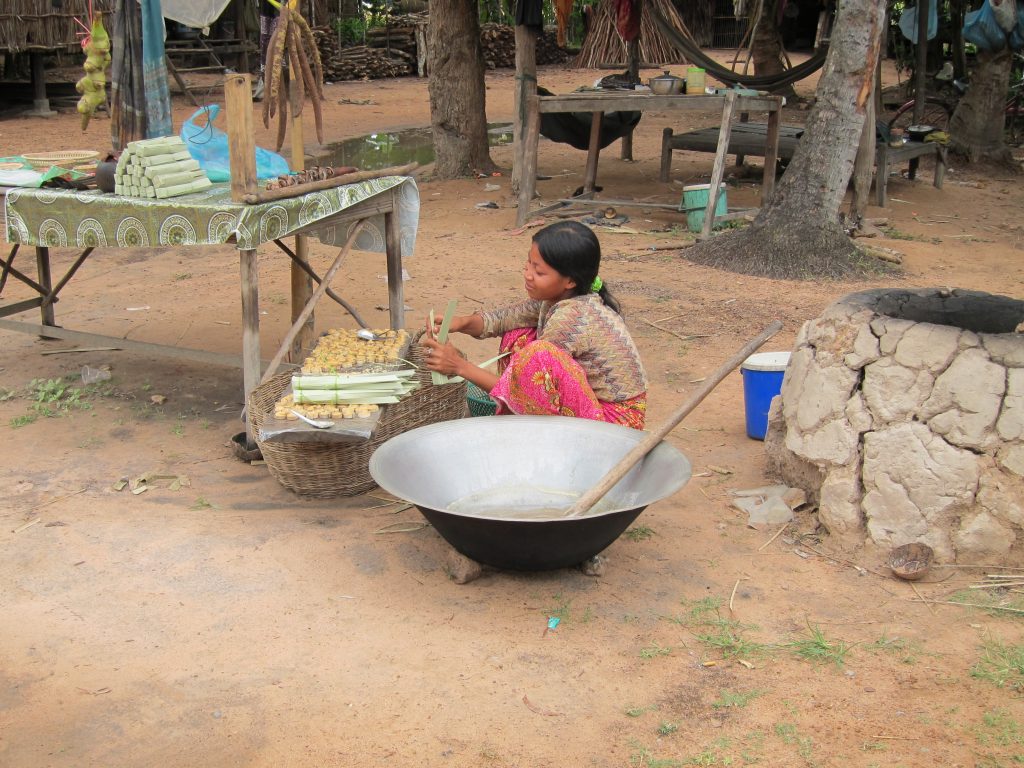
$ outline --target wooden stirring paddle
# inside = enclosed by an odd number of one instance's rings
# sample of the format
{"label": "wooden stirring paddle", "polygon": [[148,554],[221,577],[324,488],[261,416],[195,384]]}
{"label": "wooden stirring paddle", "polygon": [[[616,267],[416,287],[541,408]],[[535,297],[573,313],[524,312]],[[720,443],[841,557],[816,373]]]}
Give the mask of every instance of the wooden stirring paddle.
{"label": "wooden stirring paddle", "polygon": [[636,464],[658,445],[665,436],[673,429],[731,372],[784,326],[777,319],[728,360],[711,376],[706,380],[700,388],[656,429],[649,433],[614,466],[606,474],[598,484],[582,495],[566,513],[565,517],[569,518],[582,516],[587,512]]}

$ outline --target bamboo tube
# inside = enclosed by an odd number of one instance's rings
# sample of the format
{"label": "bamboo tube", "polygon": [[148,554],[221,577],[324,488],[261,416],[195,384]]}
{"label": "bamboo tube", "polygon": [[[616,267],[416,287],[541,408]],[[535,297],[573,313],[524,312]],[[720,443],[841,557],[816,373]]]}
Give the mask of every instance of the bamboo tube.
{"label": "bamboo tube", "polygon": [[399,176],[408,175],[418,167],[418,163],[412,163],[405,165],[381,169],[374,171],[365,171],[348,174],[318,181],[270,190],[264,190],[251,194],[244,195],[243,202],[250,204],[259,204],[299,196],[312,191],[320,191],[348,184],[390,176]]}

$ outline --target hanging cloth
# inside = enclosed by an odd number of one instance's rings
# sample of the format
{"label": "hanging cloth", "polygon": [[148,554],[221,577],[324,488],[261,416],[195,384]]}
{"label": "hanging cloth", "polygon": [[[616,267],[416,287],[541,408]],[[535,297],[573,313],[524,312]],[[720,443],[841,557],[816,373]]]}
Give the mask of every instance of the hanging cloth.
{"label": "hanging cloth", "polygon": [[633,0],[613,0],[616,20],[616,28],[623,41],[628,43],[634,40],[640,35],[641,5]]}
{"label": "hanging cloth", "polygon": [[[905,8],[900,16],[898,24],[903,35],[910,41],[916,44],[918,35],[917,26],[918,6],[911,8]],[[938,27],[937,0],[929,0],[928,6],[927,40],[935,39]]]}
{"label": "hanging cloth", "polygon": [[553,0],[557,27],[557,45],[564,48],[566,43],[566,34],[573,5],[573,0]]}
{"label": "hanging cloth", "polygon": [[164,37],[165,29],[160,0],[142,0],[142,69],[145,86],[146,138],[152,138],[173,135],[170,101],[164,47]]}
{"label": "hanging cloth", "polygon": [[162,13],[165,18],[179,22],[185,26],[204,30],[204,34],[208,34],[208,29],[221,15],[231,0],[162,0]]}
{"label": "hanging cloth", "polygon": [[543,0],[516,0],[515,11],[515,25],[539,28],[543,28]]}
{"label": "hanging cloth", "polygon": [[141,66],[142,54],[141,12],[136,0],[117,0],[110,27],[111,47],[112,52],[110,97],[111,113],[111,141],[114,151],[121,151],[129,142],[146,138],[146,95]]}

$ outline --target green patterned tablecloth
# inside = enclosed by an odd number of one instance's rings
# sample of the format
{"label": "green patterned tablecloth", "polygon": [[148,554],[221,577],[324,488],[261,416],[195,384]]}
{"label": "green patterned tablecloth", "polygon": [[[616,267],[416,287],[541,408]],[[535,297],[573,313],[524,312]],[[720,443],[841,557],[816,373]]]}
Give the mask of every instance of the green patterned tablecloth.
{"label": "green patterned tablecloth", "polygon": [[[289,235],[299,229],[327,244],[342,246],[354,221],[343,221],[345,209],[395,188],[403,258],[412,254],[418,225],[419,196],[415,181],[408,177],[387,177],[315,192],[275,202],[252,205],[232,203],[228,184],[218,184],[201,192],[163,200],[134,198],[99,192],[19,188],[7,188],[4,207],[7,241],[26,245],[135,248],[233,243],[240,249],[255,249],[259,244]],[[360,250],[385,251],[383,215],[372,217],[354,244]]]}

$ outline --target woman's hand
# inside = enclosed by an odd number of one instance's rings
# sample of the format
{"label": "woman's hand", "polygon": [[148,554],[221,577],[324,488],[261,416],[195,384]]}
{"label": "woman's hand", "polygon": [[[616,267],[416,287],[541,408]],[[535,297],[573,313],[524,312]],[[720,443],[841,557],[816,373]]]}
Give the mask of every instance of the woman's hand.
{"label": "woman's hand", "polygon": [[425,348],[425,365],[427,369],[451,376],[460,376],[488,392],[493,388],[498,381],[498,376],[469,362],[461,354],[450,342],[442,344],[424,334],[420,342],[421,346]]}
{"label": "woman's hand", "polygon": [[453,345],[449,342],[442,345],[432,337],[424,334],[420,343],[425,349],[425,364],[428,369],[447,375],[462,375],[462,366],[467,362]]}
{"label": "woman's hand", "polygon": [[[449,333],[463,333],[477,337],[484,331],[482,315],[476,314],[453,316],[452,320],[449,326]],[[435,339],[439,331],[444,317],[435,315],[433,325],[431,326],[429,315],[426,321],[426,335],[433,339]]]}

